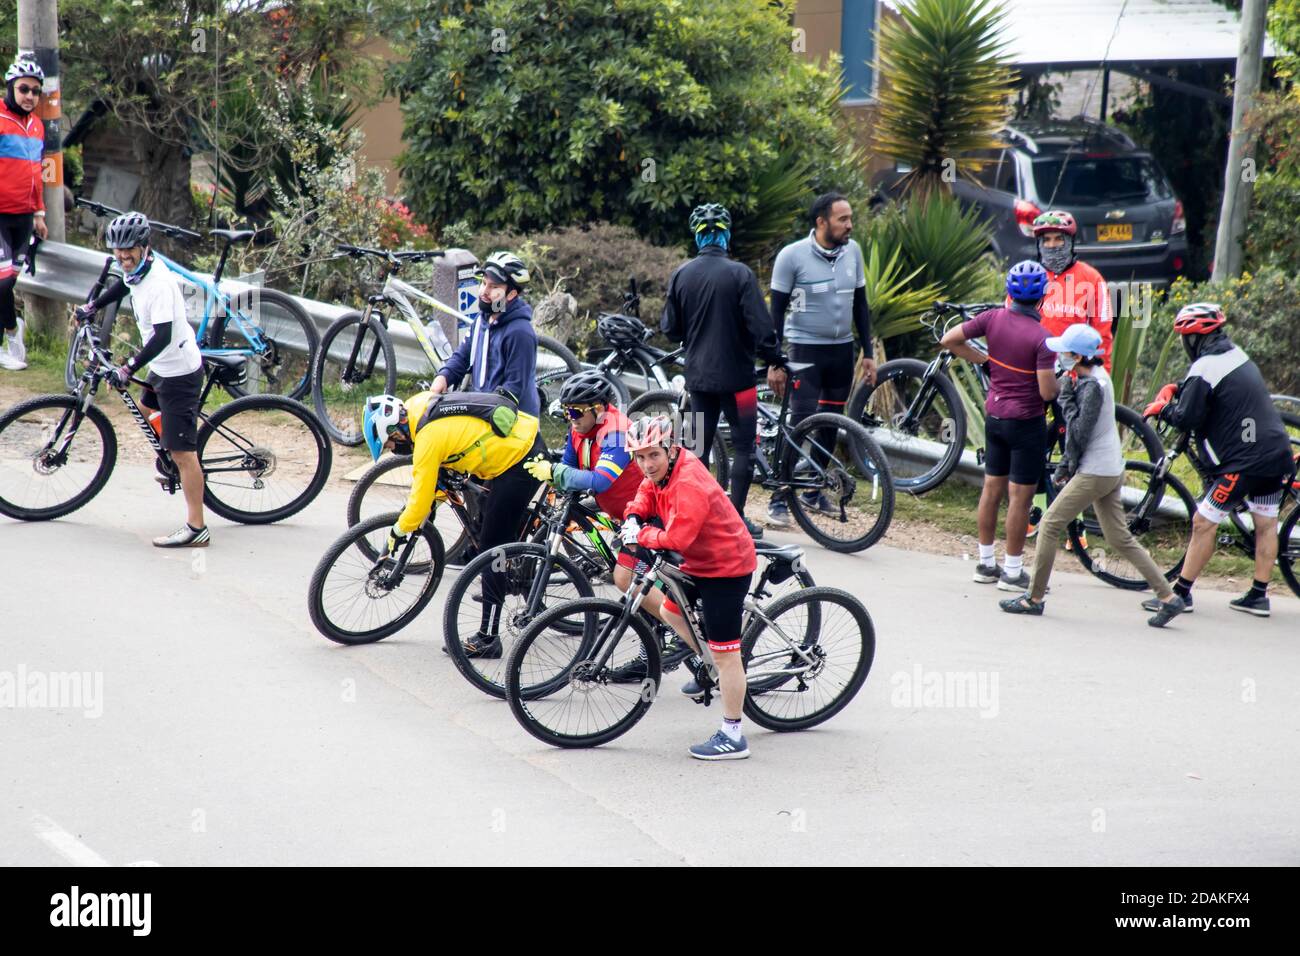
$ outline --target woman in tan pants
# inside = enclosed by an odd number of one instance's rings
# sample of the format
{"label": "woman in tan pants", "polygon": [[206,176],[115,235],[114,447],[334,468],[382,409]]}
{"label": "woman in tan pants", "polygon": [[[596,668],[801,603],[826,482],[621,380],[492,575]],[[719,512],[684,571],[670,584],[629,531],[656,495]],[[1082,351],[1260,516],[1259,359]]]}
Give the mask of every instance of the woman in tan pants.
{"label": "woman in tan pants", "polygon": [[1096,329],[1082,323],[1069,326],[1061,336],[1047,339],[1047,347],[1062,355],[1062,363],[1071,366],[1076,378],[1065,375],[1059,398],[1067,426],[1065,453],[1053,479],[1058,486],[1064,485],[1041,522],[1029,592],[999,603],[1007,613],[1042,615],[1045,605],[1044,598],[1061,535],[1073,518],[1091,505],[1108,544],[1142,574],[1161,602],[1148,624],[1160,628],[1184,610],[1184,605],[1149,555],[1129,532],[1122,507],[1124,464],[1116,422],[1113,385],[1101,362],[1101,337]]}

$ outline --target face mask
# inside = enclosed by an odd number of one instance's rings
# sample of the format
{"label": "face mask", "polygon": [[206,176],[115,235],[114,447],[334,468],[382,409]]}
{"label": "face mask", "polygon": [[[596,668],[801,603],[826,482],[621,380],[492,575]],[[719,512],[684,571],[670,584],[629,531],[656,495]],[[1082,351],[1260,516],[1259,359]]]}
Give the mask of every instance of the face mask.
{"label": "face mask", "polygon": [[485,316],[492,316],[498,312],[493,301],[484,297],[480,297],[478,301],[480,313]]}
{"label": "face mask", "polygon": [[1059,353],[1056,360],[1055,369],[1058,375],[1067,373],[1073,369],[1075,362],[1071,359],[1067,359],[1065,353]]}
{"label": "face mask", "polygon": [[1064,246],[1050,249],[1044,247],[1040,248],[1040,258],[1043,265],[1053,273],[1059,274],[1069,267],[1073,259],[1072,244],[1068,238]]}

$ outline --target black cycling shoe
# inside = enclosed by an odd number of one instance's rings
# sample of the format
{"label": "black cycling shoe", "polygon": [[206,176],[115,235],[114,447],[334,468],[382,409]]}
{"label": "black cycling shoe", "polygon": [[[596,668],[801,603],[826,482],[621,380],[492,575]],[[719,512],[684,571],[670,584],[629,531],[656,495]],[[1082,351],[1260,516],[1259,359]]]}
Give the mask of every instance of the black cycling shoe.
{"label": "black cycling shoe", "polygon": [[1267,595],[1259,596],[1253,596],[1253,592],[1248,592],[1244,596],[1229,602],[1229,606],[1233,609],[1261,617],[1270,617],[1270,602]]}
{"label": "black cycling shoe", "polygon": [[764,532],[763,528],[746,517],[743,520],[744,524],[752,539],[757,540],[762,539]]}
{"label": "black cycling shoe", "polygon": [[462,651],[467,658],[476,659],[499,659],[503,656],[501,640],[489,636],[480,632],[462,643]]}
{"label": "black cycling shoe", "polygon": [[628,663],[619,666],[610,670],[608,679],[612,683],[639,683],[648,677],[647,661],[640,657]]}

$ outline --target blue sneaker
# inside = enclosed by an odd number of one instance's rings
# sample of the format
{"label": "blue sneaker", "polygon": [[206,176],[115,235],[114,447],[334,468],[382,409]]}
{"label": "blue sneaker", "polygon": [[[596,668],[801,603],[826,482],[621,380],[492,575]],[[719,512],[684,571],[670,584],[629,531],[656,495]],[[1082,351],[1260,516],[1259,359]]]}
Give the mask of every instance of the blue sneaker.
{"label": "blue sneaker", "polygon": [[743,759],[749,756],[746,738],[742,736],[739,741],[734,742],[719,729],[707,742],[689,748],[691,756],[703,760],[718,760]]}
{"label": "blue sneaker", "polygon": [[767,519],[768,525],[774,528],[781,529],[792,527],[792,520],[787,501],[780,497],[774,497],[768,506]]}

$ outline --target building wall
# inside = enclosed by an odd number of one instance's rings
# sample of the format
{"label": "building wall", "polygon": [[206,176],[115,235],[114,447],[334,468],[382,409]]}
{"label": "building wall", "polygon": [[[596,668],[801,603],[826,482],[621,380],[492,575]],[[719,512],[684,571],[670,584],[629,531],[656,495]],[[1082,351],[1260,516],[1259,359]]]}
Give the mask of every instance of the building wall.
{"label": "building wall", "polygon": [[[366,164],[379,169],[384,173],[389,195],[395,197],[401,194],[400,179],[394,161],[402,149],[402,118],[397,97],[378,98],[382,80],[382,69],[376,69],[374,87],[376,99],[373,105],[357,112],[358,126],[365,137],[362,155]],[[394,60],[395,56],[389,43],[384,38],[374,38],[362,48],[362,54],[373,58],[382,66]]]}

